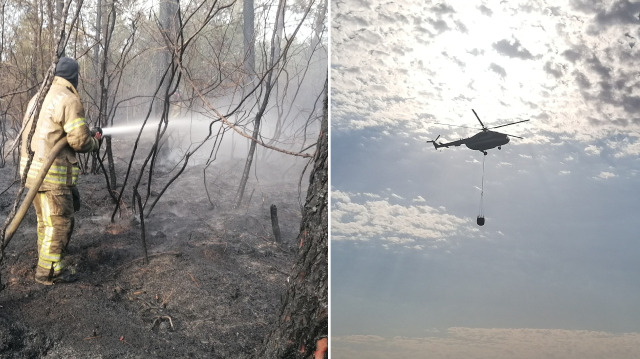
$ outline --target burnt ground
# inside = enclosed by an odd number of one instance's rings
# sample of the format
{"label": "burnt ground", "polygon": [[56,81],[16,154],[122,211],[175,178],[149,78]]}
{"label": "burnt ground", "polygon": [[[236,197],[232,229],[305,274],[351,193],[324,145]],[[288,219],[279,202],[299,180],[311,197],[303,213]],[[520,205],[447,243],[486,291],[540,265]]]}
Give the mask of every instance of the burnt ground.
{"label": "burnt ground", "polygon": [[[76,226],[68,250],[67,261],[76,268],[79,278],[75,283],[44,286],[34,282],[33,277],[37,259],[35,214],[32,207],[6,250],[0,271],[5,289],[0,292],[0,358],[243,358],[254,353],[275,322],[286,283],[296,257],[296,238],[299,231],[301,215],[300,204],[304,202],[308,175],[302,180],[302,190],[298,188],[304,160],[293,158],[294,168],[278,167],[258,161],[259,168],[268,170],[257,178],[252,174],[246,197],[252,202],[237,209],[232,206],[244,159],[216,161],[207,171],[208,188],[214,204],[210,203],[205,192],[201,166],[196,165],[187,169],[161,198],[150,216],[144,220],[149,263],[144,264],[140,222],[129,198],[125,198],[123,210],[112,224],[110,218],[115,207],[106,190],[104,175],[83,174],[78,181],[83,207],[76,214]],[[270,204],[276,204],[283,241],[274,243],[270,218]],[[15,185],[0,197],[1,222],[7,217],[17,189]],[[11,183],[14,169],[10,165],[0,169],[0,192]],[[126,162],[120,159],[116,168],[120,182],[124,177]]]}

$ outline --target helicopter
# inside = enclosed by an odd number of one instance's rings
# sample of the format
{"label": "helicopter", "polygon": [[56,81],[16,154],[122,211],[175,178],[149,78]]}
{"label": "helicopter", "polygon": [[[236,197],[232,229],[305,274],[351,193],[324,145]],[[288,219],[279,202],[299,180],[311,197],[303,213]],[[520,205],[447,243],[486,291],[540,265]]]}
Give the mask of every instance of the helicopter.
{"label": "helicopter", "polygon": [[[506,134],[490,130],[528,121],[528,119],[488,128],[482,122],[474,109],[471,109],[482,127],[482,131],[470,137],[447,143],[436,142],[440,136],[440,134],[434,141],[426,141],[432,143],[436,149],[443,147],[447,148],[451,146],[459,146],[463,144],[467,146],[469,149],[481,151],[486,157],[487,153],[487,150],[492,149],[497,147],[500,150],[502,146],[506,144],[510,141],[509,136],[522,139],[522,137]],[[458,126],[462,128],[466,126]]]}

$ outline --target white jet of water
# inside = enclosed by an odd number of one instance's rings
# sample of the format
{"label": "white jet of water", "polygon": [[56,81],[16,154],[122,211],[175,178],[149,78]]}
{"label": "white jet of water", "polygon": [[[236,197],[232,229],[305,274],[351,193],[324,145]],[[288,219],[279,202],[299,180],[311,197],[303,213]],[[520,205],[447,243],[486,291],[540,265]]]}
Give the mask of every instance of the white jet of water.
{"label": "white jet of water", "polygon": [[138,124],[136,125],[115,126],[111,127],[103,128],[102,127],[103,135],[116,135],[132,133],[139,132],[141,126],[142,125]]}

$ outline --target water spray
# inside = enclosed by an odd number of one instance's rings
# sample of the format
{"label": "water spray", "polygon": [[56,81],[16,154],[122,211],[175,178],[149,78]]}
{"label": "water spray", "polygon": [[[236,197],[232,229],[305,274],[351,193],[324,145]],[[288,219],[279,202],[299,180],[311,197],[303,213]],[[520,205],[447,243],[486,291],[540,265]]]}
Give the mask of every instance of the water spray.
{"label": "water spray", "polygon": [[103,134],[103,135],[107,136],[112,135],[117,135],[133,133],[140,131],[141,126],[142,125],[139,124],[135,125],[113,126],[112,127],[102,128]]}
{"label": "water spray", "polygon": [[157,120],[152,119],[145,122],[141,122],[130,124],[117,125],[109,127],[103,127],[102,130],[104,136],[115,135],[121,135],[134,134],[139,133],[143,125],[145,126],[143,131],[150,131],[154,129],[158,124]]}

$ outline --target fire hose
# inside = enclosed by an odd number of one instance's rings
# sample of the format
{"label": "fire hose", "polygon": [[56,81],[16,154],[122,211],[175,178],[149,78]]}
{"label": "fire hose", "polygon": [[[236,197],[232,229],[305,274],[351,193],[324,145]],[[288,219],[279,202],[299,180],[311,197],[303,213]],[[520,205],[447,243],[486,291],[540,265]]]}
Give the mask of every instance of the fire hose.
{"label": "fire hose", "polygon": [[40,171],[34,180],[34,184],[30,188],[11,222],[6,229],[4,242],[2,245],[2,250],[6,247],[22,221],[38,191],[39,188],[60,151],[68,144],[66,136],[56,142],[45,161]]}
{"label": "fire hose", "polygon": [[[7,227],[2,245],[2,251],[6,247],[22,221],[36,195],[50,168],[61,150],[68,145],[67,137],[65,136],[56,142],[46,158],[40,171],[35,178],[33,184],[30,188],[11,222]],[[102,128],[96,127],[90,131],[93,138],[98,131],[102,136]]]}

